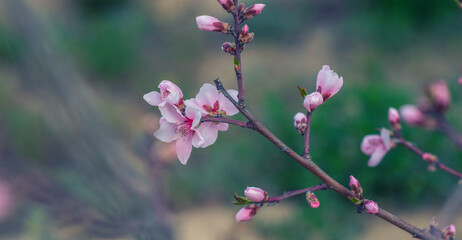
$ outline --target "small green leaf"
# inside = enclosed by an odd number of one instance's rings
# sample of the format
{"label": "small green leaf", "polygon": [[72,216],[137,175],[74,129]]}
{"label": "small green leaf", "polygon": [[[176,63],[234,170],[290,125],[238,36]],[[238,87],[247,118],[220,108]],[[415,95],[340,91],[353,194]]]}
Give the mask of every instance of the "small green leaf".
{"label": "small green leaf", "polygon": [[348,198],[356,205],[357,205],[361,204],[361,200],[360,200],[356,198]]}
{"label": "small green leaf", "polygon": [[307,88],[303,88],[297,85],[297,87],[303,99],[308,95],[308,93],[306,89]]}
{"label": "small green leaf", "polygon": [[239,62],[237,58],[238,57],[234,57],[234,65],[239,65]]}

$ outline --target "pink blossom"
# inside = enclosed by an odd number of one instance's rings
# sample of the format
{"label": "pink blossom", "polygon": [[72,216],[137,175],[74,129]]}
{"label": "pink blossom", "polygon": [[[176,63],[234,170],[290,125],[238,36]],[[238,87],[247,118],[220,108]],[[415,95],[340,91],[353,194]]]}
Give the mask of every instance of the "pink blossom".
{"label": "pink blossom", "polygon": [[382,128],[380,134],[381,135],[366,135],[363,139],[361,143],[361,148],[362,152],[366,155],[371,156],[368,162],[368,167],[374,167],[378,165],[381,161],[387,152],[391,149],[390,138],[390,134],[388,130]]}
{"label": "pink blossom", "polygon": [[245,195],[250,201],[255,202],[260,202],[266,199],[267,197],[267,193],[261,189],[260,188],[252,187],[247,187],[247,188],[244,192]]}
{"label": "pink blossom", "polygon": [[155,137],[164,142],[170,143],[171,142],[176,141],[176,152],[179,159],[182,164],[186,164],[191,154],[192,146],[199,148],[204,148],[214,143],[217,137],[217,132],[216,128],[212,128],[204,124],[200,124],[201,116],[201,112],[195,108],[186,106],[185,112],[185,116],[182,115],[178,108],[171,104],[167,103],[164,105],[159,107],[162,117],[160,120],[160,127],[154,134]]}
{"label": "pink blossom", "polygon": [[303,134],[305,132],[307,125],[307,116],[306,118],[305,114],[298,112],[294,117],[294,128],[298,130],[300,134]]}
{"label": "pink blossom", "polygon": [[303,104],[305,108],[308,112],[312,112],[313,111],[324,102],[323,96],[318,92],[313,92],[305,97]]}
{"label": "pink blossom", "polygon": [[429,96],[433,102],[435,107],[437,111],[441,112],[445,111],[448,107],[451,101],[451,97],[446,81],[442,80],[438,80],[440,81],[433,82],[428,88],[428,92]]}
{"label": "pink blossom", "polygon": [[309,191],[306,194],[306,198],[312,208],[318,208],[320,205],[320,203],[318,199],[314,193]]}
{"label": "pink blossom", "polygon": [[[221,93],[220,94],[214,85],[207,83],[201,87],[199,92],[194,99],[190,99],[185,101],[186,105],[200,110],[203,116],[209,116],[213,117],[222,116],[231,116],[236,114],[239,112],[235,106]],[[222,123],[217,124],[210,122],[206,122],[202,125],[213,125],[217,127],[220,131],[226,131],[228,128],[228,124]],[[237,101],[238,92],[235,90],[230,89],[226,91]]]}
{"label": "pink blossom", "polygon": [[343,85],[343,77],[339,77],[337,73],[330,69],[329,65],[324,65],[320,71],[319,72],[317,78],[317,82],[316,86],[317,92],[321,93],[323,98],[324,103],[328,98],[329,98],[333,96],[340,90]]}
{"label": "pink blossom", "polygon": [[196,17],[196,22],[200,30],[210,31],[215,32],[221,32],[226,33],[231,30],[231,25],[228,24],[220,21],[220,20],[214,17],[205,15],[200,16]]}
{"label": "pink blossom", "polygon": [[218,1],[221,5],[228,13],[234,10],[234,5],[232,1],[230,0],[218,0]]}
{"label": "pink blossom", "polygon": [[450,238],[455,236],[456,232],[456,229],[454,225],[452,224],[446,227],[442,230],[444,239],[450,239]]}
{"label": "pink blossom", "polygon": [[426,118],[424,114],[417,106],[409,104],[401,106],[400,111],[402,117],[405,122],[411,125],[421,125],[425,124],[425,122]]}
{"label": "pink blossom", "polygon": [[163,80],[159,85],[160,93],[155,91],[150,92],[144,95],[143,97],[146,102],[151,105],[156,106],[162,106],[166,103],[168,103],[179,106],[183,103],[183,94],[181,90],[178,86],[171,82],[167,80]]}
{"label": "pink blossom", "polygon": [[350,184],[349,182],[350,188],[353,192],[354,193],[359,197],[362,195],[363,191],[363,190],[358,180],[351,175],[350,178]]}
{"label": "pink blossom", "polygon": [[390,107],[388,113],[388,120],[390,124],[390,125],[393,129],[398,131],[401,130],[400,117],[399,112],[394,108]]}
{"label": "pink blossom", "polygon": [[237,223],[241,222],[250,221],[256,214],[258,210],[258,206],[254,204],[252,204],[252,205],[241,208],[237,213],[235,217],[235,219]]}
{"label": "pink blossom", "polygon": [[260,14],[265,6],[265,4],[254,4],[245,10],[244,15],[247,20],[252,18]]}
{"label": "pink blossom", "polygon": [[370,200],[366,200],[364,203],[364,207],[366,211],[370,214],[374,215],[378,213],[379,211],[379,209],[378,205],[374,202]]}

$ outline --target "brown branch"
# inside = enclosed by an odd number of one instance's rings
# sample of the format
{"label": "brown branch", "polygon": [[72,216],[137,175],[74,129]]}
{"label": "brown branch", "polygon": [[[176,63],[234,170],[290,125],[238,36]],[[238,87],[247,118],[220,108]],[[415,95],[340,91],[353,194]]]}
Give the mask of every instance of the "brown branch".
{"label": "brown branch", "polygon": [[222,123],[226,123],[242,127],[243,128],[248,128],[254,130],[251,123],[249,122],[245,122],[237,120],[227,118],[223,117],[202,117],[201,120],[201,122],[209,122]]}
{"label": "brown branch", "polygon": [[[354,196],[352,192],[336,181],[327,174],[312,161],[310,154],[305,157],[300,156],[279,139],[260,122],[245,108],[236,103],[228,93],[219,79],[215,79],[216,88],[223,93],[236,107],[252,124],[257,132],[258,132],[278,147],[279,149],[306,169],[314,174],[326,184],[328,188],[348,198],[353,198]],[[431,234],[408,223],[383,209],[380,209],[379,213],[375,215],[402,229],[413,235],[413,237],[421,239],[435,240],[440,239]]]}
{"label": "brown branch", "polygon": [[462,135],[460,135],[448,121],[445,117],[445,116],[441,114],[437,114],[436,117],[437,125],[440,131],[444,133],[453,143],[458,149],[462,151]]}

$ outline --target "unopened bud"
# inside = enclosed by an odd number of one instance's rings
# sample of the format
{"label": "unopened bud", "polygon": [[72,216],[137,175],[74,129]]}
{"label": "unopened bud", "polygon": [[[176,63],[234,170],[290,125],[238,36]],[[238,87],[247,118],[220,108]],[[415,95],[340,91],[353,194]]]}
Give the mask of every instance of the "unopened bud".
{"label": "unopened bud", "polygon": [[459,84],[462,85],[462,76],[461,76],[458,81]]}
{"label": "unopened bud", "polygon": [[364,203],[364,207],[366,211],[370,214],[374,215],[378,213],[379,211],[379,209],[378,205],[374,202],[370,200],[366,200]]}
{"label": "unopened bud", "polygon": [[244,18],[247,20],[252,18],[260,14],[265,6],[265,4],[254,4],[245,10],[244,14]]}
{"label": "unopened bud", "polygon": [[305,97],[303,104],[305,108],[308,112],[312,112],[313,111],[324,102],[324,100],[322,94],[318,92],[313,92]]}
{"label": "unopened bud", "polygon": [[300,134],[304,134],[305,131],[307,126],[307,116],[306,118],[305,114],[298,112],[294,117],[294,125],[295,129],[297,129]]}
{"label": "unopened bud", "polygon": [[198,26],[199,29],[202,30],[216,32],[228,33],[232,32],[232,27],[229,23],[222,22],[218,19],[214,17],[205,15],[200,16],[196,17],[196,22]]}
{"label": "unopened bud", "polygon": [[258,206],[255,204],[251,204],[253,205],[250,205],[240,209],[237,213],[235,217],[235,219],[237,223],[241,222],[250,221],[256,214],[258,210]]}
{"label": "unopened bud", "polygon": [[234,10],[234,5],[232,1],[230,0],[218,0],[218,1],[225,10],[229,13]]}
{"label": "unopened bud", "polygon": [[251,42],[254,38],[254,33],[249,33],[249,28],[247,24],[241,29],[239,36],[239,42],[243,43],[244,44]]}
{"label": "unopened bud", "polygon": [[443,237],[445,240],[455,236],[456,232],[456,229],[454,225],[452,224],[446,227],[442,230],[443,234]]}
{"label": "unopened bud", "polygon": [[236,54],[235,53],[235,44],[229,42],[225,42],[224,44],[223,42],[222,48],[223,52],[228,53],[232,55]]}
{"label": "unopened bud", "polygon": [[425,114],[416,106],[415,105],[407,104],[409,105],[404,105],[400,108],[400,112],[402,117],[404,121],[410,125],[412,125],[421,126],[425,124],[426,120]]}
{"label": "unopened bud", "polygon": [[399,112],[395,109],[396,108],[390,107],[388,113],[388,118],[390,125],[391,126],[393,130],[398,131],[402,130],[401,129],[400,118]]}
{"label": "unopened bud", "polygon": [[320,204],[319,200],[317,198],[313,192],[308,191],[306,194],[306,199],[312,208],[318,208]]}
{"label": "unopened bud", "polygon": [[356,195],[356,196],[361,198],[362,194],[363,194],[363,190],[358,180],[351,175],[350,178],[350,183],[349,183],[351,191]]}
{"label": "unopened bud", "polygon": [[431,163],[436,163],[437,161],[437,157],[434,155],[430,153],[425,153],[423,154],[422,155],[422,159],[425,161],[430,164]]}
{"label": "unopened bud", "polygon": [[247,187],[247,188],[244,192],[245,195],[250,201],[255,202],[260,202],[267,199],[268,196],[266,192],[259,188],[253,187]]}
{"label": "unopened bud", "polygon": [[440,80],[430,84],[427,90],[429,96],[432,101],[436,111],[440,112],[444,112],[449,107],[451,100],[450,92],[449,91],[446,81],[442,80]]}

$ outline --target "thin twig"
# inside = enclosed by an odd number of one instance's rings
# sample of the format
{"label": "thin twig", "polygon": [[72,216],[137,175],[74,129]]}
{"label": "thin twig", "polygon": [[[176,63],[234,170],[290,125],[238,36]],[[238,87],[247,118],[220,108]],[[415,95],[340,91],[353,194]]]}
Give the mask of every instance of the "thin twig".
{"label": "thin twig", "polygon": [[440,114],[439,113],[436,117],[437,125],[440,131],[444,133],[453,143],[458,149],[462,151],[462,135],[460,135],[448,121],[444,115]]}
{"label": "thin twig", "polygon": [[293,191],[286,192],[282,195],[275,197],[267,198],[269,199],[264,202],[273,203],[278,203],[282,200],[301,194],[308,192],[308,191],[313,192],[320,190],[327,190],[328,188],[326,184],[324,183],[321,184],[307,188],[302,189]]}
{"label": "thin twig", "polygon": [[[243,83],[241,65],[241,50],[239,40],[240,24],[238,11],[236,10],[237,11],[233,11],[234,23],[234,32],[235,30],[234,36],[236,49],[235,53],[235,57],[237,61],[238,64],[237,69],[235,66],[235,71],[237,80],[238,90],[238,101],[239,105],[243,108],[245,107]],[[238,7],[238,0],[233,0],[234,5],[237,10]]]}
{"label": "thin twig", "polygon": [[[401,137],[398,137],[397,140],[398,140],[397,143],[402,145],[409,150],[413,152],[420,157],[423,158],[423,156],[424,152],[414,144],[408,141]],[[436,162],[428,162],[429,164],[433,164],[436,168],[447,172],[459,178],[462,178],[462,173],[459,172],[451,168],[440,162],[438,161],[440,160],[436,160]]]}
{"label": "thin twig", "polygon": [[304,134],[304,151],[302,156],[306,158],[310,156],[310,132],[311,120],[312,116],[311,112],[307,111],[307,125]]}

